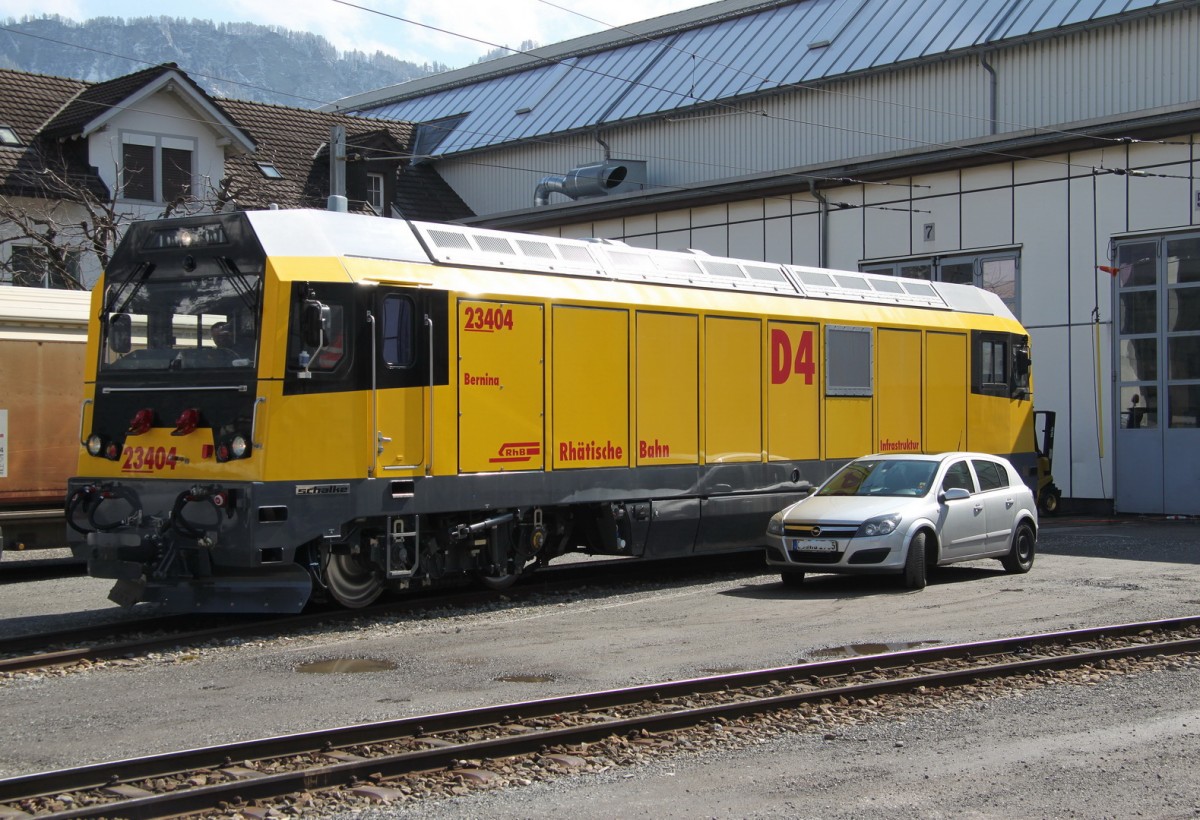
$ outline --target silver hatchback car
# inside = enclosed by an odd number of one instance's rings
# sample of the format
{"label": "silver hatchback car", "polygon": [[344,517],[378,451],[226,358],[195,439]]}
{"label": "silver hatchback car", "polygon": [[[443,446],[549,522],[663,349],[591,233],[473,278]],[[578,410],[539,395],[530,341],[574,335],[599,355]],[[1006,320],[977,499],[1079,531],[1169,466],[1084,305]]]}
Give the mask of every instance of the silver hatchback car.
{"label": "silver hatchback car", "polygon": [[898,574],[908,589],[923,589],[930,568],[962,561],[996,557],[1009,573],[1027,573],[1034,562],[1038,524],[1035,497],[1008,460],[984,453],[952,452],[935,455],[873,455],[856,459],[840,469],[810,495],[773,516],[768,526],[767,564],[780,572],[785,585],[799,585],[808,572],[875,574]]}

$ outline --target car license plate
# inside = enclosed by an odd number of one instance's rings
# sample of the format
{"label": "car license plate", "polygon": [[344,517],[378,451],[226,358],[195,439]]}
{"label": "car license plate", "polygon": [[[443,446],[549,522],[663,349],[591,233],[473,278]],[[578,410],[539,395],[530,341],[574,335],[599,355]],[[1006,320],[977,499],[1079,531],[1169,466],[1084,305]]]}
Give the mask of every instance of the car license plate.
{"label": "car license plate", "polygon": [[837,540],[817,539],[803,539],[793,538],[791,540],[790,549],[794,551],[835,552],[839,549]]}

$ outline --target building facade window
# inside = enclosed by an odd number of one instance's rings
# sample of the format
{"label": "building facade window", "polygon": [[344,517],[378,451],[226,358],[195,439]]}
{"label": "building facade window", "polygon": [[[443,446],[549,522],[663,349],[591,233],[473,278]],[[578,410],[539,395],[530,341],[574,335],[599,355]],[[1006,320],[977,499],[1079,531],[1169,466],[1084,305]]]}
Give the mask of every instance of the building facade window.
{"label": "building facade window", "polygon": [[384,208],[385,194],[384,175],[376,173],[369,173],[366,175],[367,185],[367,203],[378,213],[382,213]]}
{"label": "building facade window", "polygon": [[123,133],[122,138],[122,157],[119,188],[121,199],[160,203],[168,203],[197,196],[194,182],[196,145],[193,139],[134,133]]}
{"label": "building facade window", "polygon": [[1020,252],[1006,250],[895,260],[874,260],[860,264],[860,270],[864,272],[924,279],[952,283],[973,285],[996,294],[1016,316],[1020,318],[1019,304]]}
{"label": "building facade window", "polygon": [[11,247],[8,263],[0,273],[0,284],[25,287],[70,289],[78,287],[80,272],[80,253],[76,251],[64,251],[64,261],[62,266],[52,265],[45,249],[34,246],[15,245]]}

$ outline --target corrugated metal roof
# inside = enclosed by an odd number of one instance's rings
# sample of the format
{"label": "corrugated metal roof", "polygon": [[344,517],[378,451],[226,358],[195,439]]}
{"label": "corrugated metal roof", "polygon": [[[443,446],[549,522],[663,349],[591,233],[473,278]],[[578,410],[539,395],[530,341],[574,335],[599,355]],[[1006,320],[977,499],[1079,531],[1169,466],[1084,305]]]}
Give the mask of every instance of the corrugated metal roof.
{"label": "corrugated metal roof", "polygon": [[[338,107],[371,116],[419,123],[467,114],[459,126],[438,146],[437,153],[447,155],[664,114],[682,109],[730,104],[748,96],[797,85],[823,83],[835,78],[1051,34],[1074,27],[1115,22],[1120,16],[1197,4],[1197,0],[795,0],[772,3],[744,0],[742,14],[729,0],[694,10],[694,18],[681,25],[679,14],[663,18],[671,27],[633,36],[626,30],[609,31],[608,48],[593,36],[536,51],[545,60],[498,70],[485,64],[448,74],[444,86],[424,79],[407,92],[405,86],[345,100]],[[721,13],[705,19],[706,9]]]}

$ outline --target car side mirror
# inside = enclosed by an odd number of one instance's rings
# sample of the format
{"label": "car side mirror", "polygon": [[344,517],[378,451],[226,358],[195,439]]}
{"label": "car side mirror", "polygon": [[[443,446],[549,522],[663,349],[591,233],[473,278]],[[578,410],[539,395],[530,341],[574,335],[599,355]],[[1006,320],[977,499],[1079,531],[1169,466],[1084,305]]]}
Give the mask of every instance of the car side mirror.
{"label": "car side mirror", "polygon": [[960,487],[953,487],[944,491],[941,495],[941,501],[948,501],[970,498],[971,494],[968,490]]}

